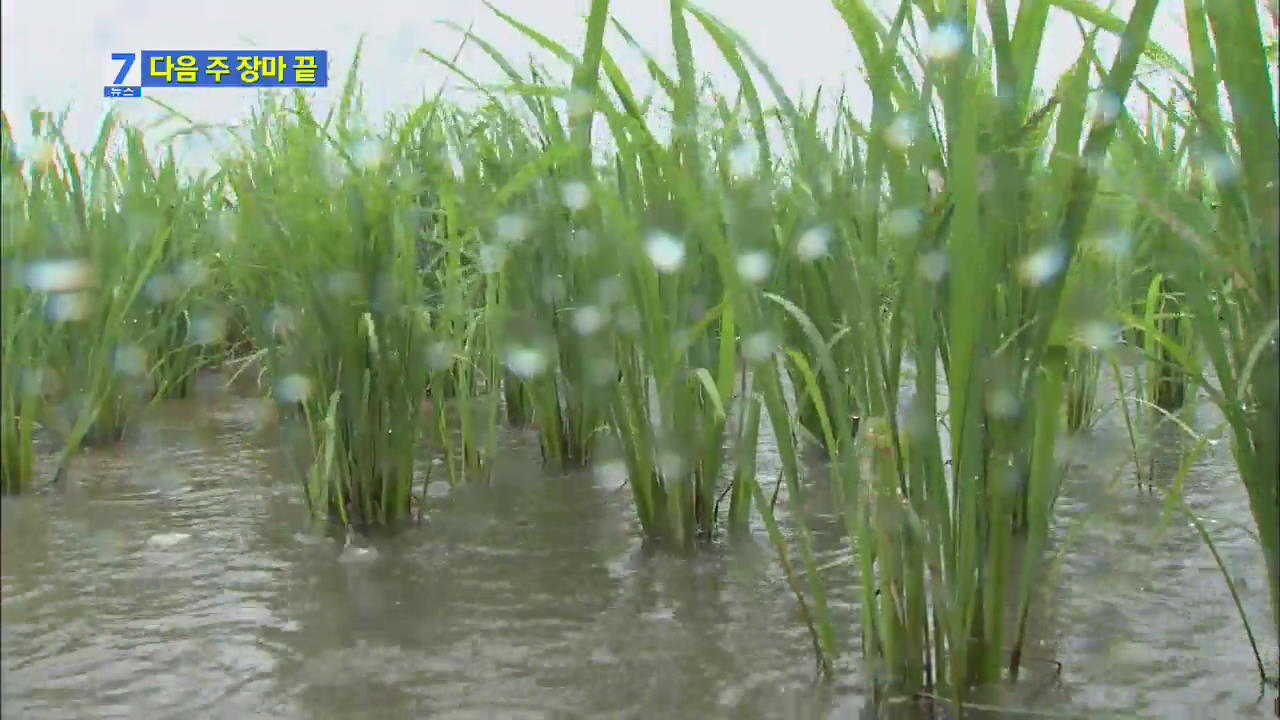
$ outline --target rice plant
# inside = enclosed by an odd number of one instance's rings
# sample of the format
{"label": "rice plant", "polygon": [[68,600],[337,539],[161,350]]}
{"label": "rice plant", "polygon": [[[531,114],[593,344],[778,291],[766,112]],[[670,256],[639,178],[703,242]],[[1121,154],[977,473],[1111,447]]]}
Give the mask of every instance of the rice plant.
{"label": "rice plant", "polygon": [[7,279],[6,351],[22,352],[8,359],[39,358],[41,365],[19,374],[14,364],[6,364],[6,406],[26,406],[5,430],[13,433],[17,478],[27,474],[32,422],[58,435],[63,444],[59,474],[81,445],[118,441],[137,412],[156,399],[183,393],[196,371],[210,362],[216,339],[201,335],[196,298],[204,277],[198,234],[204,211],[205,180],[180,177],[171,153],[156,166],[149,158],[138,130],[118,127],[110,115],[105,119],[94,147],[89,153],[75,153],[62,138],[59,119],[36,110],[31,117],[36,150],[28,162],[18,164],[6,118],[5,199],[14,212],[6,212],[5,252]]}
{"label": "rice plant", "polygon": [[1122,123],[1123,139],[1135,155],[1142,182],[1137,193],[1140,202],[1174,241],[1166,244],[1161,266],[1181,292],[1182,314],[1207,363],[1191,343],[1145,319],[1131,318],[1181,367],[1221,410],[1230,428],[1232,449],[1248,499],[1266,564],[1274,630],[1280,632],[1280,477],[1275,441],[1280,405],[1277,376],[1280,366],[1276,335],[1280,280],[1278,185],[1276,103],[1265,47],[1275,39],[1274,25],[1264,28],[1258,5],[1250,0],[1209,4],[1191,0],[1183,3],[1193,68],[1180,78],[1181,102],[1166,109],[1188,147],[1186,160],[1200,187],[1169,184],[1167,178],[1181,171],[1161,149],[1159,139],[1133,122]]}

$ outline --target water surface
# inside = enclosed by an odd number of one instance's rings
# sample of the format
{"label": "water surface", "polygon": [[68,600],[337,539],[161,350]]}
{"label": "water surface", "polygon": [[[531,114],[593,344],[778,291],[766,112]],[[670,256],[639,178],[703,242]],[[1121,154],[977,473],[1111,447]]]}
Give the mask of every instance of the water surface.
{"label": "water surface", "polygon": [[[219,395],[197,401],[168,404],[141,423],[125,447],[88,453],[58,490],[2,501],[3,716],[17,718],[392,718],[867,717],[857,659],[857,586],[846,564],[832,570],[832,610],[842,622],[841,642],[850,650],[836,683],[817,683],[809,641],[764,536],[755,548],[718,545],[689,559],[644,551],[625,488],[602,487],[590,474],[543,474],[531,439],[512,433],[490,484],[465,486],[429,502],[424,523],[345,545],[343,538],[312,524],[270,433],[259,429],[258,401]],[[1241,626],[1213,559],[1183,517],[1155,540],[1165,502],[1114,471],[1127,446],[1110,419],[1071,448],[1089,463],[1074,467],[1063,494],[1053,541],[1062,558],[1042,588],[1023,682],[982,699],[1003,706],[1078,717],[1216,718],[1267,717],[1274,691],[1260,704],[1256,672]],[[1237,581],[1273,668],[1275,641],[1269,634],[1265,581],[1242,492],[1224,443],[1197,462],[1186,487],[1189,505],[1204,517]],[[807,515],[825,563],[843,556],[816,466]],[[1156,475],[1172,477],[1180,444],[1162,435]],[[1208,410],[1192,421],[1207,428],[1214,420]]]}

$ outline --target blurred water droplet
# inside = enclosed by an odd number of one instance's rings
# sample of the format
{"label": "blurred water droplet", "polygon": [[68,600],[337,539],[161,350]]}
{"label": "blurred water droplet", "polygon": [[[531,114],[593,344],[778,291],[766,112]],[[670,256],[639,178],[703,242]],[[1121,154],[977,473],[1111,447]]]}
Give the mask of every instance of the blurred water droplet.
{"label": "blurred water droplet", "polygon": [[991,158],[987,156],[983,156],[980,161],[978,187],[980,193],[986,193],[994,188],[995,180],[995,168],[994,163]]}
{"label": "blurred water droplet", "polygon": [[682,266],[685,259],[685,247],[682,241],[667,233],[660,231],[655,231],[648,236],[645,242],[645,251],[654,267],[658,272],[668,274],[677,272]]}
{"label": "blurred water droplet", "polygon": [[236,236],[236,231],[235,220],[231,212],[224,210],[218,210],[211,216],[210,223],[213,235],[219,244],[226,245],[234,243]]}
{"label": "blurred water droplet", "polygon": [[597,387],[609,386],[619,382],[619,371],[611,357],[592,357],[587,363],[587,379],[590,384]]}
{"label": "blurred water droplet", "polygon": [[27,161],[42,170],[47,170],[53,165],[56,159],[57,148],[55,144],[44,138],[39,138],[29,144],[27,149],[26,156]]}
{"label": "blurred water droplet", "polygon": [[594,99],[592,93],[582,89],[574,89],[569,95],[567,101],[567,108],[570,118],[575,119],[579,119],[591,114],[594,109]]}
{"label": "blurred water droplet", "polygon": [[47,368],[23,369],[20,379],[19,386],[24,394],[42,395],[47,393],[56,386],[57,381],[55,372]]}
{"label": "blurred water droplet", "polygon": [[671,334],[670,344],[672,352],[679,354],[687,351],[692,346],[692,335],[688,330],[683,328],[675,331]]}
{"label": "blurred water droplet", "polygon": [[948,257],[943,249],[935,249],[921,255],[917,263],[917,270],[924,279],[932,283],[937,283],[944,277],[948,269],[949,263]]}
{"label": "blurred water droplet", "polygon": [[209,272],[205,263],[199,259],[188,259],[180,264],[177,270],[177,276],[180,282],[188,288],[193,288],[203,284],[207,280]]}
{"label": "blurred water droplet", "polygon": [[906,407],[904,414],[904,428],[909,438],[918,440],[926,437],[931,430],[936,430],[936,419],[929,414],[928,409],[918,396],[913,396]]}
{"label": "blurred water droplet", "polygon": [[591,193],[589,187],[586,183],[579,181],[570,181],[565,183],[561,187],[561,199],[565,206],[570,210],[575,212],[583,210],[589,204],[591,197]]}
{"label": "blurred water droplet", "polygon": [[738,256],[736,265],[738,274],[748,283],[757,284],[764,282],[768,278],[771,268],[771,260],[767,252],[757,250],[747,252]]}
{"label": "blurred water droplet", "polygon": [[761,331],[752,334],[743,340],[742,351],[745,358],[753,362],[762,362],[769,359],[778,345],[777,338],[771,333],[767,331]]}
{"label": "blurred water droplet", "polygon": [[363,169],[372,169],[382,164],[384,157],[384,150],[380,141],[374,138],[361,138],[352,144],[351,157],[355,165]]}
{"label": "blurred water droplet", "polygon": [[595,463],[593,467],[593,475],[596,485],[606,490],[617,490],[624,486],[628,479],[628,470],[625,462],[620,459],[612,459]]}
{"label": "blurred water droplet", "polygon": [[553,275],[545,278],[542,284],[542,298],[545,302],[556,305],[560,304],[564,299],[566,295],[566,287],[563,278],[559,275]]}
{"label": "blurred water droplet", "polygon": [[516,346],[507,350],[504,360],[506,365],[511,372],[522,379],[529,379],[539,376],[547,370],[549,361],[546,353],[536,348],[525,346]]}
{"label": "blurred water droplet", "polygon": [[452,491],[452,487],[448,481],[437,480],[427,484],[426,493],[427,497],[434,499],[441,499],[447,497]]}
{"label": "blurred water droplet", "polygon": [[1114,324],[1103,320],[1091,320],[1080,325],[1077,335],[1078,340],[1093,350],[1107,350],[1118,344],[1120,337],[1120,328]]}
{"label": "blurred water droplet", "polygon": [[945,62],[955,59],[964,48],[967,40],[965,27],[959,23],[949,22],[944,22],[932,28],[925,42],[925,53],[928,58],[935,61]]}
{"label": "blurred water droplet", "polygon": [[886,219],[886,229],[890,235],[901,238],[911,237],[918,233],[923,223],[923,213],[917,208],[901,208],[891,211]]}
{"label": "blurred water droplet", "polygon": [[505,248],[496,244],[485,244],[480,247],[479,252],[479,263],[481,271],[486,274],[493,274],[501,271],[505,263],[507,256],[507,252]]}
{"label": "blurred water droplet", "polygon": [[297,319],[296,314],[290,307],[283,305],[277,305],[268,311],[264,320],[265,327],[270,334],[278,339],[283,337],[296,329]]}
{"label": "blurred water droplet", "polygon": [[427,351],[427,361],[428,365],[432,370],[437,372],[445,370],[451,367],[454,361],[452,349],[448,342],[439,341],[430,345]]}
{"label": "blurred water droplet", "polygon": [[348,270],[332,272],[324,278],[324,285],[327,292],[339,299],[345,299],[353,297],[359,293],[361,286],[361,278],[358,273]]}
{"label": "blurred water droplet", "polygon": [[574,329],[579,335],[588,336],[594,334],[604,327],[606,320],[604,312],[596,306],[588,305],[576,309],[572,316],[572,324]]}
{"label": "blurred water droplet", "polygon": [[54,293],[61,292],[70,292],[83,289],[91,285],[93,281],[93,268],[85,261],[73,258],[35,262],[26,267],[26,283],[33,291]]}
{"label": "blurred water droplet", "polygon": [[1018,275],[1021,282],[1029,286],[1035,287],[1043,285],[1053,279],[1065,269],[1067,260],[1066,253],[1063,247],[1057,243],[1043,247],[1022,259],[1018,265]]}
{"label": "blurred water droplet", "polygon": [[495,233],[499,240],[509,245],[523,241],[528,235],[530,231],[530,221],[525,215],[518,213],[507,213],[497,218],[495,225]]}
{"label": "blurred water droplet", "polygon": [[629,333],[635,333],[639,331],[641,327],[641,317],[638,311],[633,307],[626,307],[617,312],[617,327],[623,331]]}
{"label": "blurred water droplet", "polygon": [[993,417],[1001,419],[1009,419],[1015,417],[1021,409],[1021,405],[1015,393],[1007,387],[997,387],[990,390],[986,396],[986,404],[987,410]]}
{"label": "blurred water droplet", "polygon": [[683,474],[685,470],[685,463],[683,458],[680,454],[670,450],[663,450],[658,453],[657,461],[657,465],[659,472],[665,480],[671,480],[680,478]]}
{"label": "blurred water droplet", "polygon": [[1204,162],[1205,170],[1217,185],[1223,186],[1232,184],[1238,179],[1240,171],[1238,165],[1232,157],[1222,152],[1210,152],[1205,157]]}
{"label": "blurred water droplet", "polygon": [[116,348],[113,358],[113,366],[117,372],[128,377],[139,377],[145,374],[147,369],[147,354],[144,349],[136,345],[125,345]]}
{"label": "blurred water droplet", "polygon": [[88,294],[75,292],[73,293],[59,293],[50,296],[46,304],[46,315],[52,322],[70,322],[82,320],[89,316],[91,309]]}
{"label": "blurred water droplet", "polygon": [[927,174],[927,180],[930,196],[935,197],[943,193],[946,187],[945,179],[941,173],[935,169],[930,169]]}
{"label": "blurred water droplet", "polygon": [[1095,123],[1106,125],[1113,123],[1119,115],[1122,109],[1121,99],[1113,92],[1104,88],[1096,97],[1093,115]]}
{"label": "blurred water droplet", "polygon": [[191,320],[190,335],[193,342],[202,345],[215,345],[221,342],[225,336],[226,330],[226,321],[223,316],[211,314],[197,315]]}
{"label": "blurred water droplet", "polygon": [[829,227],[824,225],[819,225],[806,230],[799,236],[796,246],[796,254],[802,261],[809,262],[815,261],[823,257],[827,254],[831,238],[831,231]]}
{"label": "blurred water droplet", "polygon": [[1096,237],[1092,244],[1099,252],[1112,261],[1119,261],[1128,257],[1132,250],[1134,244],[1132,235],[1126,230],[1117,228]]}
{"label": "blurred water droplet", "polygon": [[570,232],[567,242],[567,248],[572,256],[576,258],[584,257],[590,253],[595,243],[595,235],[589,230],[582,228],[574,228]]}
{"label": "blurred water droplet", "polygon": [[885,130],[885,139],[890,146],[901,151],[908,149],[914,142],[918,129],[918,122],[913,116],[900,112]]}
{"label": "blurred water droplet", "polygon": [[150,277],[144,286],[144,293],[149,300],[157,304],[171,301],[178,297],[181,291],[177,278],[172,275],[162,273]]}
{"label": "blurred water droplet", "polygon": [[743,178],[753,175],[759,163],[760,154],[755,142],[745,141],[734,146],[729,153],[729,166],[732,177]]}
{"label": "blurred water droplet", "polygon": [[597,294],[598,302],[604,307],[609,307],[619,302],[624,298],[626,290],[625,284],[620,277],[612,276],[601,280],[597,287]]}
{"label": "blurred water droplet", "polygon": [[277,383],[275,393],[277,400],[283,403],[296,403],[303,402],[310,396],[312,389],[312,384],[309,378],[298,373],[294,373],[286,376]]}

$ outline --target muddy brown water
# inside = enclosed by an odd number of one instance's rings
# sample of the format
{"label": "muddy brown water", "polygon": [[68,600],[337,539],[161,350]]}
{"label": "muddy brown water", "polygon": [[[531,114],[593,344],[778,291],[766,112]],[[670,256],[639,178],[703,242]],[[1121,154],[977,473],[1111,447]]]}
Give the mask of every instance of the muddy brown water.
{"label": "muddy brown water", "polygon": [[[858,657],[856,579],[845,563],[832,570],[832,606],[847,653],[835,682],[817,682],[809,642],[763,533],[754,546],[718,545],[687,559],[642,549],[626,489],[604,486],[593,474],[552,475],[541,472],[532,438],[508,435],[491,484],[463,486],[429,501],[427,522],[345,546],[342,538],[313,523],[270,435],[257,429],[259,401],[216,392],[195,401],[166,404],[141,422],[125,446],[86,453],[62,488],[2,501],[2,710],[4,718],[677,718],[869,718]],[[1017,685],[984,693],[981,700],[1004,709],[977,716],[1208,718],[1270,717],[1275,690],[1262,691],[1241,624],[1213,558],[1185,518],[1175,518],[1157,540],[1164,500],[1135,490],[1131,469],[1119,472],[1128,443],[1114,414],[1067,448],[1077,460],[1063,489],[1053,538],[1057,570],[1041,584],[1025,673]],[[1224,440],[1198,460],[1186,484],[1187,502],[1204,518],[1238,584],[1272,673],[1277,644],[1267,623],[1266,583],[1244,496]],[[825,563],[839,560],[843,552],[816,468],[806,515]],[[1169,433],[1156,435],[1156,475],[1168,481],[1178,464],[1179,442]],[[1211,408],[1201,408],[1190,421],[1203,429],[1217,422]],[[777,460],[764,448],[760,470],[771,484]]]}

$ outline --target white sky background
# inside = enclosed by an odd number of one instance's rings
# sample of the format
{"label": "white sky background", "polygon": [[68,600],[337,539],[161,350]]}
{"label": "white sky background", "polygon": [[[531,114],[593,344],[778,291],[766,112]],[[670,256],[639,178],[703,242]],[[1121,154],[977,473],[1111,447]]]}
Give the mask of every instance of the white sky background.
{"label": "white sky background", "polygon": [[[501,48],[518,67],[535,47],[491,12],[480,0],[430,0],[415,3],[402,0],[217,0],[201,2],[160,2],[156,0],[0,0],[0,103],[21,138],[26,136],[28,111],[34,106],[56,111],[71,108],[66,134],[80,148],[91,144],[108,103],[100,95],[120,67],[109,54],[150,49],[329,49],[331,88],[316,91],[320,99],[337,96],[360,33],[367,34],[361,73],[368,111],[376,115],[435,93],[450,73],[416,51],[424,47],[450,57],[458,46],[459,34],[438,20],[474,25],[474,31]],[[843,85],[856,104],[869,97],[859,79],[860,66],[851,36],[829,0],[701,0],[699,5],[728,23],[756,49],[789,91],[811,93],[821,85],[834,92]],[[589,0],[495,0],[495,5],[577,52],[581,46]],[[259,92],[251,89],[161,89],[148,91],[201,122],[232,122],[244,116]],[[667,3],[661,0],[613,0],[610,11],[667,67],[673,67]],[[1047,32],[1039,78],[1048,87],[1076,58],[1081,43],[1074,22],[1058,15]],[[1186,54],[1180,1],[1165,0],[1158,15],[1154,38],[1183,58]],[[710,39],[690,20],[698,68],[729,89],[735,82]],[[605,39],[641,93],[648,90],[645,70],[611,27]],[[459,65],[482,80],[499,80],[498,71],[478,48],[467,49]],[[125,116],[139,121],[160,111],[144,99],[111,102]],[[1120,0],[1115,12],[1126,15],[1133,0]],[[897,2],[872,0],[878,8],[893,9]],[[127,82],[133,83],[141,63],[136,63]],[[1010,1],[1009,14],[1013,18],[1017,1]],[[453,96],[462,91],[455,80]]]}

